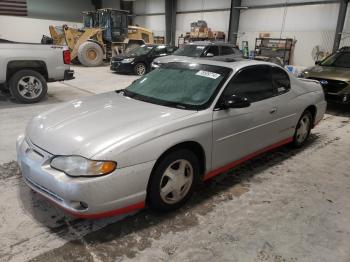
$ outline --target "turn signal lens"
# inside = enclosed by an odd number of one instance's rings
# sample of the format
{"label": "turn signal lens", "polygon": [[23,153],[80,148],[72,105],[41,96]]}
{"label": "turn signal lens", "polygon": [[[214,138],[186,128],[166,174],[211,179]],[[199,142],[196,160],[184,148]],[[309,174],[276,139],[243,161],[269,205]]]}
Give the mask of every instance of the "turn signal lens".
{"label": "turn signal lens", "polygon": [[100,168],[101,173],[109,173],[115,170],[116,168],[116,163],[114,162],[103,162],[103,163]]}

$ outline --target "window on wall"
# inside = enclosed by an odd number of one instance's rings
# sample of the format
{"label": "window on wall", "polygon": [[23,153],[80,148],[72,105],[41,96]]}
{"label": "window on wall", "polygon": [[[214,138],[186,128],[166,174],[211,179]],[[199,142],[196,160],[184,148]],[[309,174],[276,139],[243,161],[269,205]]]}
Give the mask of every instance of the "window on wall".
{"label": "window on wall", "polygon": [[276,95],[276,90],[273,85],[271,75],[271,66],[253,66],[246,68],[242,69],[229,83],[224,91],[223,96],[228,96],[235,95],[243,97],[249,99],[250,102],[255,102],[266,99],[270,98]]}

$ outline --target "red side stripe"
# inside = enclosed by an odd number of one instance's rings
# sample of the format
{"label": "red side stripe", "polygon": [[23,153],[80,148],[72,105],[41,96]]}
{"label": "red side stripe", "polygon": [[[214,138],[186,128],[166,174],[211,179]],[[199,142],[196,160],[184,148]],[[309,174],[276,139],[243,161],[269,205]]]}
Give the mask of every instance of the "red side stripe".
{"label": "red side stripe", "polygon": [[321,122],[322,118],[320,120],[315,123],[314,124],[313,129],[315,127]]}
{"label": "red side stripe", "polygon": [[269,151],[289,143],[293,141],[293,137],[291,137],[286,139],[267,147],[257,151],[242,158],[228,164],[224,166],[214,170],[206,174],[203,179],[204,181],[209,179],[222,173],[231,169],[240,164],[257,156],[261,154]]}

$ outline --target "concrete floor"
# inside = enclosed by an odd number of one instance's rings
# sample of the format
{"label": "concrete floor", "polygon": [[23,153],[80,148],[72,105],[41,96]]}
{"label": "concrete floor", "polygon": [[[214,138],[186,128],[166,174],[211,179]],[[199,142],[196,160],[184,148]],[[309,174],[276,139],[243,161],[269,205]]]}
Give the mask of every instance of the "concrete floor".
{"label": "concrete floor", "polygon": [[14,103],[5,96],[0,96],[0,237],[0,261],[206,261],[350,261],[350,111],[350,107],[330,105],[324,120],[312,133],[310,141],[303,149],[295,150],[286,146],[261,156],[197,188],[191,201],[178,211],[162,215],[145,210],[132,215],[91,221],[78,220],[68,216],[39,196],[31,192],[22,182],[15,158],[15,138],[23,131],[27,121],[36,114],[64,101],[124,87],[137,77],[110,73],[107,67],[91,68],[76,67],[77,79],[64,83],[49,84],[49,96],[45,101],[34,105],[23,105]]}

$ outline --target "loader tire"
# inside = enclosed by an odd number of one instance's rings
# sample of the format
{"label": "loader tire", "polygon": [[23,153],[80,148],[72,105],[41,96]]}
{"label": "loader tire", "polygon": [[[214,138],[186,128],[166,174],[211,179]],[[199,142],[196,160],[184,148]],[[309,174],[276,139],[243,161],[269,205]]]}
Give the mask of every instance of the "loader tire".
{"label": "loader tire", "polygon": [[78,58],[81,64],[88,67],[92,67],[101,65],[103,61],[103,51],[101,47],[96,43],[92,42],[85,42],[79,47],[78,52]]}

